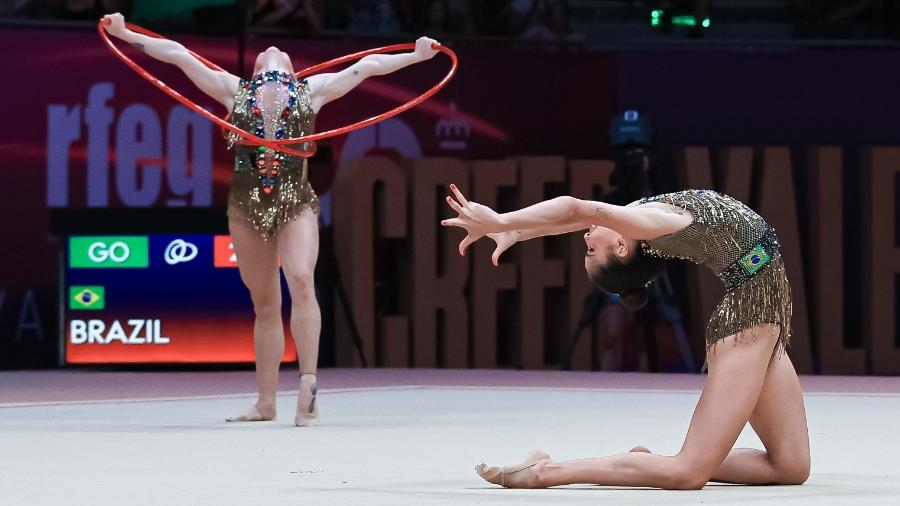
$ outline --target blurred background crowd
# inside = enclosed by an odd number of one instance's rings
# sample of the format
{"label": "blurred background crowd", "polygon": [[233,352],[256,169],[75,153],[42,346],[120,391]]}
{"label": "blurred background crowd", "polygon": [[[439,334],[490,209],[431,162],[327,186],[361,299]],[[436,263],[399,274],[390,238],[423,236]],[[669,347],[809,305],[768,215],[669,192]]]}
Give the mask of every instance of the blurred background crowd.
{"label": "blurred background crowd", "polygon": [[897,39],[900,16],[896,0],[447,0],[8,0],[0,8],[0,16],[22,22],[31,20],[68,22],[93,21],[106,12],[120,11],[130,19],[160,29],[222,34],[243,30],[282,31],[294,36],[305,34],[328,35],[372,35],[389,37],[412,34],[425,34],[444,39],[494,39],[498,41],[529,40],[568,45],[599,46],[648,39],[692,37],[731,40],[783,39],[789,38]]}

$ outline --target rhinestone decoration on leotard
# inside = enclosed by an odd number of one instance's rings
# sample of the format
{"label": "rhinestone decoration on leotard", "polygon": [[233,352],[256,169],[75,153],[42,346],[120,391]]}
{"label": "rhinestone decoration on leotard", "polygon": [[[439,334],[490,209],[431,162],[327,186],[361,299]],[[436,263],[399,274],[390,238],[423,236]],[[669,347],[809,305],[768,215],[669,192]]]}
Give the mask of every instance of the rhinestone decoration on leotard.
{"label": "rhinestone decoration on leotard", "polygon": [[[261,233],[266,240],[273,239],[281,225],[295,218],[307,208],[318,213],[319,205],[317,197],[307,178],[307,164],[305,159],[268,148],[237,144],[238,136],[229,134],[229,147],[235,150],[234,176],[229,194],[228,207],[229,217],[242,220]],[[290,75],[270,72],[256,75],[249,81],[242,80],[234,97],[235,104],[230,121],[241,129],[268,138],[292,138],[315,133],[315,117],[306,80],[295,81]],[[302,143],[291,146],[303,150],[312,150],[312,143]]]}
{"label": "rhinestone decoration on leotard", "polygon": [[[269,71],[256,76],[244,85],[247,90],[247,103],[256,121],[252,131],[259,137],[280,139],[284,138],[286,120],[291,117],[297,104],[297,85],[290,74],[273,71]],[[277,184],[280,168],[284,154],[270,148],[258,146],[255,160],[262,190],[266,194],[271,193]]]}

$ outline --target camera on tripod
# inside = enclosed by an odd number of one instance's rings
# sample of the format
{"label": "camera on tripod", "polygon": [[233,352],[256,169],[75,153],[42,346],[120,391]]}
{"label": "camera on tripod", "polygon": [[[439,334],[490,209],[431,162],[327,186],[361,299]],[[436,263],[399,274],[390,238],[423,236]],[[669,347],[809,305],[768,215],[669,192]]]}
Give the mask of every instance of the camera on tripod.
{"label": "camera on tripod", "polygon": [[623,115],[612,118],[610,124],[610,142],[613,149],[614,170],[610,178],[610,184],[616,189],[605,195],[604,200],[617,205],[625,205],[653,193],[650,178],[652,146],[653,135],[649,119],[642,117],[637,110],[626,110]]}
{"label": "camera on tripod", "polygon": [[[603,201],[624,206],[655,193],[651,180],[653,134],[649,120],[634,110],[627,110],[621,116],[613,117],[610,124],[610,141],[613,151],[614,169],[610,177],[610,184],[614,189],[603,196]],[[686,371],[694,372],[696,368],[684,329],[681,315],[668,277],[665,271],[651,287],[649,309],[641,312],[639,318],[639,339],[642,369],[658,370],[656,355],[656,341],[652,334],[656,322],[665,321],[670,324]],[[595,288],[584,300],[581,318],[572,333],[564,352],[561,367],[566,370],[571,369],[571,360],[578,341],[584,331],[592,326],[605,306],[618,301],[618,296],[607,294]]]}

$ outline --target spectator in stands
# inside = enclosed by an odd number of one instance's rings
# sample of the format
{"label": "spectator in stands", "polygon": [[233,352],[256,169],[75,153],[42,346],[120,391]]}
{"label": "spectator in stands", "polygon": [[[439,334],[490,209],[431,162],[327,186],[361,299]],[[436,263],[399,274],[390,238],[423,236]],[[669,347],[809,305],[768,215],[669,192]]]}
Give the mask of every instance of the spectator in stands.
{"label": "spectator in stands", "polygon": [[470,11],[474,26],[478,33],[482,35],[499,36],[507,35],[509,31],[507,16],[508,0],[481,0],[470,3]]}
{"label": "spectator in stands", "polygon": [[566,0],[554,0],[547,6],[546,19],[546,24],[551,34],[553,39],[562,42],[574,42],[583,40],[582,34],[575,32],[572,26],[570,6]]}
{"label": "spectator in stands", "polygon": [[0,2],[0,17],[9,17],[20,13],[25,11],[31,1],[29,0],[15,0],[11,2]]}
{"label": "spectator in stands", "polygon": [[321,1],[313,0],[256,0],[253,16],[253,23],[259,26],[281,26],[310,31],[317,31],[322,29],[323,25],[322,15],[323,11]]}
{"label": "spectator in stands", "polygon": [[394,4],[389,0],[349,0],[345,5],[347,12],[347,30],[355,32],[382,33],[395,33],[400,31],[401,25]]}
{"label": "spectator in stands", "polygon": [[[476,30],[473,11],[480,2],[475,0],[446,0],[442,2],[446,7],[449,14],[450,22],[453,33],[468,34],[475,34]],[[435,1],[427,2],[432,10],[433,8]]]}
{"label": "spectator in stands", "polygon": [[28,8],[32,0],[15,0],[11,2],[0,2],[0,17],[9,17],[17,15],[24,15]]}
{"label": "spectator in stands", "polygon": [[539,13],[547,0],[512,0],[507,4],[502,13],[502,17],[506,20],[506,34],[516,36],[523,35],[531,29],[534,25],[538,25],[540,21]]}
{"label": "spectator in stands", "polygon": [[3,2],[0,6],[0,15],[13,15],[32,18],[47,18],[73,20],[97,20],[108,12],[122,11],[126,12],[130,11],[132,1],[126,0],[15,0],[11,2]]}
{"label": "spectator in stands", "polygon": [[790,8],[794,22],[795,35],[801,37],[864,37],[881,36],[890,26],[883,14],[890,11],[891,2],[882,2],[878,0],[791,0]]}
{"label": "spectator in stands", "polygon": [[[418,17],[422,20],[417,24],[419,28],[418,32],[438,35],[461,32],[461,19],[465,12],[453,12],[449,0],[429,0],[422,5],[423,10]],[[463,6],[467,7],[464,1]]]}
{"label": "spectator in stands", "polygon": [[110,12],[122,11],[127,7],[126,2],[119,0],[64,0],[61,4],[62,9],[60,17],[64,19],[89,20],[97,21],[104,15]]}
{"label": "spectator in stands", "polygon": [[525,39],[570,42],[582,40],[582,36],[574,31],[571,25],[570,7],[567,0],[513,0],[509,5],[507,11],[507,19],[509,24],[510,34],[517,35]]}

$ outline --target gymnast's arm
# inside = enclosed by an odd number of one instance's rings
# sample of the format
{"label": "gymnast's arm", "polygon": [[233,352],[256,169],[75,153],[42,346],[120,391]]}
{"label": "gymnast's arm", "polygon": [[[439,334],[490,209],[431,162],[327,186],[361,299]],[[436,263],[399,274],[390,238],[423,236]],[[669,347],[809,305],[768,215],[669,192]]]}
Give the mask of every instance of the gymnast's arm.
{"label": "gymnast's arm", "polygon": [[107,23],[105,27],[110,34],[128,43],[152,57],[163,62],[173,64],[180,68],[187,76],[200,90],[226,107],[230,112],[233,107],[234,94],[239,85],[239,78],[229,73],[211,69],[199,60],[192,56],[184,46],[179,43],[173,41],[146,36],[127,29],[124,24],[124,18],[120,13],[104,16],[103,20]]}
{"label": "gymnast's arm", "polygon": [[567,234],[589,229],[591,225],[587,225],[579,223],[573,223],[540,228],[524,229],[517,230],[517,239],[519,242],[546,236]]}
{"label": "gymnast's arm", "polygon": [[344,95],[360,84],[368,77],[388,74],[413,64],[427,60],[433,57],[438,52],[431,46],[438,44],[435,40],[425,37],[420,37],[416,42],[416,47],[413,52],[397,54],[375,54],[366,56],[356,63],[339,72],[311,75],[307,80],[310,91],[312,110],[317,113],[322,106]]}
{"label": "gymnast's arm", "polygon": [[[524,240],[540,236],[560,234],[585,229],[593,225],[603,226],[617,231],[624,236],[639,240],[648,240],[676,232],[690,224],[692,217],[667,211],[661,208],[646,206],[618,206],[601,202],[581,200],[573,197],[559,197],[536,204],[514,212],[499,214],[489,207],[469,201],[455,185],[451,183],[450,188],[453,195],[446,198],[448,205],[458,213],[457,217],[440,221],[442,226],[453,226],[465,229],[467,234],[458,247],[462,255],[468,246],[486,235],[495,240],[500,253],[519,240]],[[498,253],[494,252],[494,262],[496,266]]]}
{"label": "gymnast's arm", "polygon": [[612,229],[627,237],[639,240],[649,240],[681,230],[690,223],[691,217],[686,215],[672,213],[656,207],[642,206],[619,206],[602,202],[582,200],[571,197],[559,197],[516,211],[498,215],[499,231],[520,229],[541,230],[557,227],[574,231],[596,225]]}
{"label": "gymnast's arm", "polygon": [[648,206],[618,206],[602,202],[582,200],[567,196],[552,199],[512,212],[500,214],[485,206],[467,200],[454,184],[450,186],[455,198],[448,196],[447,201],[451,208],[458,213],[457,217],[442,221],[442,225],[463,227],[468,231],[467,244],[486,234],[525,230],[543,231],[558,229],[570,231],[597,225],[613,229],[625,236],[639,240],[648,240],[676,232],[689,224],[691,217]]}
{"label": "gymnast's arm", "polygon": [[[499,266],[499,259],[502,253],[518,242],[551,235],[560,235],[585,229],[587,227],[579,226],[557,226],[538,229],[512,230],[514,231],[487,234],[487,236],[495,242],[496,246],[491,258],[492,262],[495,266]],[[461,255],[465,256],[465,248],[472,243],[471,236],[467,236],[460,244],[459,250]]]}

